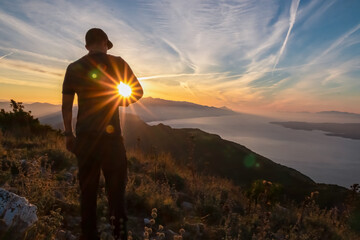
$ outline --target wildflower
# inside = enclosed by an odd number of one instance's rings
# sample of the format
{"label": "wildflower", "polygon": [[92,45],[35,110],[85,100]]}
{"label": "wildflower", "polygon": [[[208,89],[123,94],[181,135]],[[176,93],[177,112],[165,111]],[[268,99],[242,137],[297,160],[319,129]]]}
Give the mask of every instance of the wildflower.
{"label": "wildflower", "polygon": [[157,213],[157,208],[153,208],[152,211],[153,212]]}
{"label": "wildflower", "polygon": [[158,217],[157,216],[157,213],[156,212],[152,212],[151,216],[154,218]]}
{"label": "wildflower", "polygon": [[185,231],[182,227],[179,231],[179,232],[182,236],[185,232]]}
{"label": "wildflower", "polygon": [[151,225],[154,225],[155,224],[155,220],[153,219],[151,219],[150,222]]}
{"label": "wildflower", "polygon": [[159,225],[159,231],[162,231],[164,228],[162,225]]}
{"label": "wildflower", "polygon": [[315,192],[311,192],[311,198],[313,198],[320,193],[317,191],[313,191]]}

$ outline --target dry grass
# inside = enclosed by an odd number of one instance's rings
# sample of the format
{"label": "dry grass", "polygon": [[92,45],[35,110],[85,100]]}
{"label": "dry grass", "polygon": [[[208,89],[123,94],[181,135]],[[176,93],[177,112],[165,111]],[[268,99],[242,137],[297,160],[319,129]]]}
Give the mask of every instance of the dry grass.
{"label": "dry grass", "polygon": [[[244,191],[230,181],[222,178],[197,174],[190,168],[177,163],[170,155],[162,152],[146,155],[137,150],[129,150],[127,154],[129,161],[129,179],[127,187],[127,203],[130,220],[128,226],[131,231],[131,239],[164,239],[165,235],[174,239],[341,239],[359,239],[359,234],[350,228],[349,221],[353,218],[359,200],[357,190],[350,200],[338,208],[320,209],[316,203],[316,192],[309,196],[300,204],[289,202],[280,204],[276,197],[275,184],[264,181],[257,181],[250,190]],[[79,236],[79,224],[75,221],[79,216],[79,190],[76,178],[69,180],[69,173],[76,177],[76,158],[65,150],[63,138],[54,132],[46,136],[29,138],[15,138],[10,134],[0,135],[0,157],[1,163],[0,182],[2,187],[25,197],[38,207],[39,221],[29,229],[23,239],[54,239],[60,230],[69,231],[75,236]],[[110,239],[111,226],[107,223],[107,203],[103,184],[100,184],[98,204],[99,214],[99,228],[103,239]],[[144,225],[144,217],[150,222]]]}

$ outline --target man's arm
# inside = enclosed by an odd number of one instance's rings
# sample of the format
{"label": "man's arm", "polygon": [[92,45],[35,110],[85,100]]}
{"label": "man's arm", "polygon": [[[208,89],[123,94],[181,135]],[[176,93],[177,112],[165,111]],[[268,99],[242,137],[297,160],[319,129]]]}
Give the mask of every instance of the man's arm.
{"label": "man's arm", "polygon": [[135,103],[136,102],[140,99],[142,98],[143,94],[143,89],[138,80],[136,76],[134,74],[133,77],[131,81],[130,86],[132,86],[132,92],[131,96],[129,100],[130,100],[129,104]]}
{"label": "man's arm", "polygon": [[66,139],[66,149],[72,152],[74,151],[75,138],[72,131],[72,111],[74,96],[74,94],[63,94],[62,97],[62,113]]}
{"label": "man's arm", "polygon": [[[130,104],[137,102],[143,95],[143,89],[140,83],[135,75],[129,65],[125,62],[125,83],[131,87],[132,92],[130,97],[126,98],[125,101],[126,102],[125,106],[127,106]],[[123,102],[119,105],[124,106],[124,103]]]}

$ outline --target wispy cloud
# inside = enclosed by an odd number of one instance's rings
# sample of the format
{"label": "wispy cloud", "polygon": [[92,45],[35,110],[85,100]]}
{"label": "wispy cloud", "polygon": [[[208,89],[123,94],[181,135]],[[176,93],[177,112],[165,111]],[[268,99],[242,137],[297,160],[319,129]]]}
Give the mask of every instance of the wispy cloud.
{"label": "wispy cloud", "polygon": [[313,59],[311,63],[315,63],[319,61],[320,59],[324,58],[327,54],[336,49],[347,39],[353,34],[359,30],[360,28],[360,23],[342,35],[337,39],[327,48],[319,55]]}
{"label": "wispy cloud", "polygon": [[[239,109],[247,106],[258,107],[292,107],[297,100],[300,106],[304,96],[315,102],[326,94],[332,94],[337,90],[342,91],[336,99],[341,100],[343,95],[350,94],[350,88],[357,88],[358,70],[356,66],[359,53],[350,49],[357,49],[359,43],[357,39],[360,26],[360,17],[353,15],[351,23],[347,22],[345,15],[352,9],[360,8],[360,3],[350,2],[351,9],[338,1],[318,1],[282,0],[275,3],[267,0],[220,1],[214,0],[165,0],[149,1],[145,0],[101,2],[95,1],[68,1],[14,0],[0,3],[0,65],[1,69],[0,78],[17,80],[24,84],[32,78],[40,79],[38,85],[47,84],[60,87],[65,69],[68,63],[87,53],[84,47],[84,34],[90,27],[99,27],[104,29],[114,44],[114,48],[109,53],[125,58],[146,88],[144,94],[153,96],[179,100],[182,98],[211,105],[227,105]],[[338,26],[331,29],[325,24],[336,11]],[[59,88],[59,100],[61,92]]]}
{"label": "wispy cloud", "polygon": [[0,56],[0,59],[2,59],[13,54],[13,52],[11,52],[2,56]]}
{"label": "wispy cloud", "polygon": [[289,27],[284,41],[281,47],[277,56],[274,64],[273,69],[275,69],[284,51],[290,35],[292,29],[295,23],[297,11],[300,1],[301,0],[293,0],[291,6],[290,10],[289,23]]}

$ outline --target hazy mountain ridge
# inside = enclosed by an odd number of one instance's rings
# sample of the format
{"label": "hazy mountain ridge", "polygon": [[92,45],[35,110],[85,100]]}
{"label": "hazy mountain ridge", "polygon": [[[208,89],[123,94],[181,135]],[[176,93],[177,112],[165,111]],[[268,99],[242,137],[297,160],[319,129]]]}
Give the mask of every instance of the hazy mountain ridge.
{"label": "hazy mountain ridge", "polygon": [[[61,105],[57,105],[48,103],[44,103],[37,102],[33,103],[24,103],[25,108],[27,111],[31,111],[32,115],[36,117],[41,117],[58,112],[61,110]],[[11,108],[9,102],[10,101],[6,102],[0,102],[0,109],[4,109],[5,111],[9,111]]]}
{"label": "hazy mountain ridge", "polygon": [[360,140],[360,123],[320,123],[300,122],[271,122],[271,123],[283,126],[284,127],[297,130],[305,130],[310,131],[315,130],[319,130],[327,132],[326,135],[330,136],[334,136],[352,139],[359,140]]}
{"label": "hazy mountain ridge", "polygon": [[174,101],[161,99],[157,98],[148,97],[142,99],[138,102],[125,109],[125,112],[137,115],[146,122],[155,121],[174,119],[190,118],[199,117],[220,116],[224,115],[237,114],[237,113],[225,107],[219,108],[211,106],[206,106],[184,101]]}
{"label": "hazy mountain ridge", "polygon": [[317,114],[332,114],[345,115],[349,116],[360,117],[360,114],[356,113],[349,112],[335,111],[320,111],[322,112],[317,112]]}
{"label": "hazy mountain ridge", "polygon": [[[142,98],[139,102],[135,103],[124,109],[120,107],[120,112],[124,111],[126,113],[133,114],[138,116],[145,122],[187,118],[200,117],[223,116],[223,115],[240,114],[225,107],[219,108],[208,106],[201,105],[189,102],[185,102],[173,101],[156,98],[147,97],[149,98]],[[62,128],[56,124],[62,122],[62,115],[61,111],[57,111],[47,115],[40,116],[39,119],[42,123],[51,125],[57,128]],[[77,106],[74,106],[73,111],[73,115],[76,116]],[[31,110],[31,107],[27,108],[27,109]]]}

